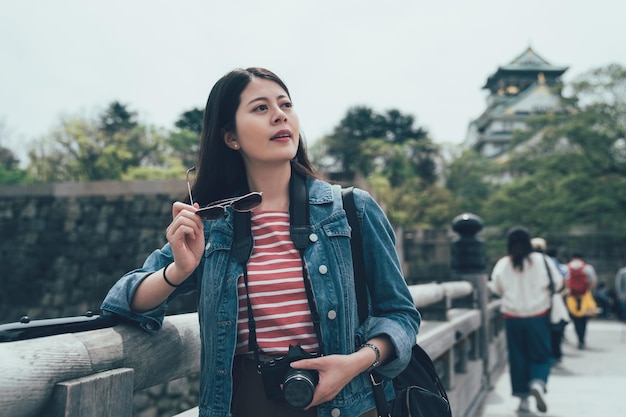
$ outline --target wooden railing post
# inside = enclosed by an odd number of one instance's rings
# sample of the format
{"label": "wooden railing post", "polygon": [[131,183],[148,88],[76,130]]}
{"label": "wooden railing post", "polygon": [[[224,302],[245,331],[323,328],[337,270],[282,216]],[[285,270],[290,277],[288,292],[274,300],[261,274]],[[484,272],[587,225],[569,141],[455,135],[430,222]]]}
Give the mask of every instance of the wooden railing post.
{"label": "wooden railing post", "polygon": [[450,296],[444,295],[440,300],[427,306],[419,308],[419,310],[424,320],[439,321],[447,321],[447,316],[448,310],[450,309],[451,303]]}
{"label": "wooden railing post", "polygon": [[[129,375],[124,371],[119,376],[117,370],[128,367],[134,370],[131,392],[167,382],[200,371],[200,343],[198,317],[196,313],[167,316],[161,330],[154,334],[149,334],[135,325],[119,324],[115,327],[4,343],[0,343],[0,417],[32,417],[45,415],[55,390],[68,390],[70,398],[74,395],[71,391],[81,386],[82,378],[97,378],[84,385],[96,384],[101,372],[113,371],[114,380],[121,381],[125,386]],[[69,386],[56,385],[69,381]]]}
{"label": "wooden railing post", "polygon": [[488,310],[489,297],[487,285],[487,274],[469,274],[455,275],[457,279],[462,279],[471,283],[474,287],[477,300],[477,308],[479,309],[481,318],[481,327],[478,333],[478,339],[476,343],[478,347],[478,352],[477,356],[483,360],[484,364],[485,376],[487,385],[490,386],[490,379],[489,372],[490,366],[489,343],[491,330],[490,329],[491,322],[489,317]]}
{"label": "wooden railing post", "polygon": [[130,368],[119,368],[59,383],[54,388],[51,403],[51,410],[49,416],[54,417],[132,417],[134,382],[134,370]]}

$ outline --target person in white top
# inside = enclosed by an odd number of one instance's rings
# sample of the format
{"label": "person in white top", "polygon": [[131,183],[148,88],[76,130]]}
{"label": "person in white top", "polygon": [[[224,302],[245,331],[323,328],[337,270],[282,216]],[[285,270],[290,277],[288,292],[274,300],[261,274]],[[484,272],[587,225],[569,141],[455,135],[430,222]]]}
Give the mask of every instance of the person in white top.
{"label": "person in white top", "polygon": [[529,412],[529,398],[531,394],[536,400],[537,409],[542,412],[548,411],[544,396],[551,365],[551,339],[549,317],[549,311],[551,304],[551,292],[549,288],[548,268],[550,268],[555,288],[562,287],[562,277],[553,262],[546,262],[544,255],[533,251],[528,230],[522,227],[515,227],[508,232],[507,255],[498,260],[492,271],[489,287],[494,293],[502,297],[501,309],[505,324],[510,375],[513,395],[521,399],[518,411]]}

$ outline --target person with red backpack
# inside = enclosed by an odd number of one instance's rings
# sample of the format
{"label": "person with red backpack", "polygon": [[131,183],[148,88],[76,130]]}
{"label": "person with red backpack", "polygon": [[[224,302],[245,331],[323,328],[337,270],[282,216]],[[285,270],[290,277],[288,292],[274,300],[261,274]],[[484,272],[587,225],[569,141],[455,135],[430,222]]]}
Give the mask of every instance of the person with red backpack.
{"label": "person with red backpack", "polygon": [[586,328],[589,317],[595,314],[597,307],[590,290],[595,287],[597,280],[596,272],[593,266],[585,262],[582,254],[574,252],[567,266],[569,272],[569,276],[566,282],[569,292],[567,299],[567,304],[575,329],[579,343],[578,348],[585,349],[585,342]]}

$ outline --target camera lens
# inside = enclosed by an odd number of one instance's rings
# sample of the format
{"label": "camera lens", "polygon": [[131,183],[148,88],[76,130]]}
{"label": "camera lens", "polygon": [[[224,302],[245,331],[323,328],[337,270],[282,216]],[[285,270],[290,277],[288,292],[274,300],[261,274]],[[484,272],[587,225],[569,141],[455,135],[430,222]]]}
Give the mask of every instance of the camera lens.
{"label": "camera lens", "polygon": [[283,387],[283,394],[286,403],[295,408],[302,409],[311,403],[318,378],[317,377],[317,373],[311,373],[303,370],[291,369],[285,376]]}

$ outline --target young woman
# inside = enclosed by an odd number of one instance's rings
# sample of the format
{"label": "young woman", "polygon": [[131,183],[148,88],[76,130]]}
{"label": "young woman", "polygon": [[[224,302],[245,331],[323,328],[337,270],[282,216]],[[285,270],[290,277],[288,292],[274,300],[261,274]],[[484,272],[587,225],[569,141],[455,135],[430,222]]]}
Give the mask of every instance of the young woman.
{"label": "young woman", "polygon": [[[149,332],[161,328],[167,301],[180,293],[199,290],[198,312],[202,344],[199,417],[258,416],[376,416],[369,371],[374,368],[385,378],[385,393],[390,399],[394,392],[389,379],[401,372],[408,363],[420,321],[405,282],[395,248],[395,237],[385,214],[367,192],[353,191],[359,219],[362,223],[363,245],[370,296],[369,317],[362,326],[358,320],[350,248],[350,230],[342,207],[341,188],[318,179],[309,161],[299,130],[299,121],[286,86],[273,72],[259,68],[237,69],[223,76],[213,87],[206,105],[197,175],[187,202],[173,203],[173,219],[166,231],[168,243],[148,257],[142,268],[128,273],[113,286],[102,305],[102,310],[134,320]],[[289,375],[293,369],[306,375],[293,385]],[[293,224],[304,217],[306,225]],[[285,354],[292,362],[285,366]]]}
{"label": "young woman", "polygon": [[548,268],[550,268],[555,288],[561,288],[563,283],[561,275],[555,265],[541,253],[533,252],[529,231],[519,226],[509,230],[507,248],[508,255],[498,260],[491,273],[490,289],[502,297],[501,311],[504,316],[512,394],[521,399],[518,411],[529,412],[529,396],[535,397],[538,411],[547,412],[547,406],[544,396],[551,365],[551,339],[549,317],[549,310],[551,306],[551,292],[549,288]]}

